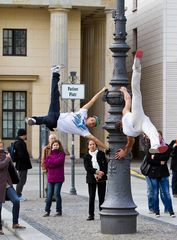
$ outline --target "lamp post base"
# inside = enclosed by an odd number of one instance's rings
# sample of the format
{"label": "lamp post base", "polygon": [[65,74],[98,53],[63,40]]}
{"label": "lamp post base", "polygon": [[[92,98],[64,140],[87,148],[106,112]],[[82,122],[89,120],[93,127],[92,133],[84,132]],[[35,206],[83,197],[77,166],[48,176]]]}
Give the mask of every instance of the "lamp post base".
{"label": "lamp post base", "polygon": [[76,189],[73,187],[70,189],[70,195],[77,195]]}
{"label": "lamp post base", "polygon": [[106,234],[125,234],[136,233],[137,229],[136,230],[137,222],[137,218],[138,212],[133,209],[104,209],[100,212],[101,226],[101,233]]}

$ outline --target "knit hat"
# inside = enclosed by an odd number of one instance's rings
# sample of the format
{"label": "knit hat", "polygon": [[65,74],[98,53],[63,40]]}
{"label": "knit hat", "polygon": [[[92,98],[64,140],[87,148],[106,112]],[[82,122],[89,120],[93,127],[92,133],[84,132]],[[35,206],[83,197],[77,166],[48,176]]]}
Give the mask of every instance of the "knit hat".
{"label": "knit hat", "polygon": [[17,135],[19,136],[23,136],[28,134],[27,133],[25,129],[18,129]]}
{"label": "knit hat", "polygon": [[91,117],[95,118],[95,127],[98,127],[100,124],[100,118],[99,117],[94,115],[94,116]]}

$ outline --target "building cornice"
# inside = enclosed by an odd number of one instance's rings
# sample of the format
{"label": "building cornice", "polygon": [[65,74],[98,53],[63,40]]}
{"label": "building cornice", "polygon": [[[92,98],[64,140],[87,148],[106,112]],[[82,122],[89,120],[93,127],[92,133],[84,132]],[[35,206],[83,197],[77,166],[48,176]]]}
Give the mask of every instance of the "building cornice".
{"label": "building cornice", "polygon": [[82,0],[36,0],[38,1],[34,0],[1,0],[0,3],[0,7],[54,7],[59,6],[63,8],[83,7],[103,7],[111,5],[112,7],[112,2],[116,1],[115,0],[111,0],[107,1],[103,0],[88,0],[90,1]]}
{"label": "building cornice", "polygon": [[39,75],[0,75],[0,81],[37,81],[39,77]]}

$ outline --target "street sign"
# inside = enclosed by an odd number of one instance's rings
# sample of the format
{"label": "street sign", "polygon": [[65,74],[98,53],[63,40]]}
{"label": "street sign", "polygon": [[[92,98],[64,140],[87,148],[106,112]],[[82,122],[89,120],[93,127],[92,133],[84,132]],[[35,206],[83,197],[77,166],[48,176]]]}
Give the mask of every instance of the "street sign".
{"label": "street sign", "polygon": [[85,97],[85,85],[83,84],[67,84],[63,83],[61,86],[62,99],[84,99]]}

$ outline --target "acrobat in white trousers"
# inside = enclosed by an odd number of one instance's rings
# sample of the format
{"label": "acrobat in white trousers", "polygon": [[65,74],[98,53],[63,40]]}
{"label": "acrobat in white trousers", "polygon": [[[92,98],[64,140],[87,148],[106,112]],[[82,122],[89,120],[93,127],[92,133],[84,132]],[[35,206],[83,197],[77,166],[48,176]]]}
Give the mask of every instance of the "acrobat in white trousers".
{"label": "acrobat in white trousers", "polygon": [[132,115],[132,123],[135,130],[146,134],[150,140],[151,148],[152,149],[157,149],[160,145],[159,134],[157,130],[150,120],[148,116],[145,115],[143,108],[142,101],[142,97],[140,89],[141,71],[141,66],[140,61],[139,59],[135,57],[133,67],[132,66],[133,72],[131,81],[132,95],[132,107],[131,111]]}

